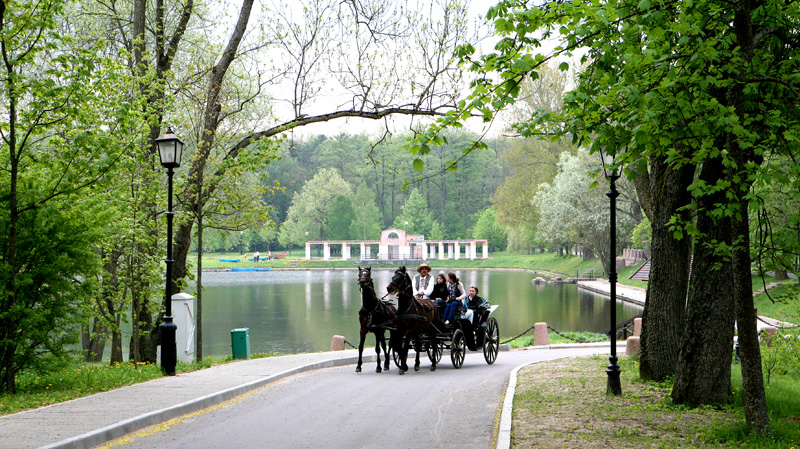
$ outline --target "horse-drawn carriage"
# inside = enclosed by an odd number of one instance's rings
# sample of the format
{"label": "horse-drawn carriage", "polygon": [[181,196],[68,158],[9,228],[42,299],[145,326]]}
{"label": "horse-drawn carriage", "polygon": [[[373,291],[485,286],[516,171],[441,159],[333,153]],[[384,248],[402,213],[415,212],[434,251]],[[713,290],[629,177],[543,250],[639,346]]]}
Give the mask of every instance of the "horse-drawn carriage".
{"label": "horse-drawn carriage", "polygon": [[[476,326],[471,321],[463,316],[457,317],[452,324],[447,326],[433,325],[431,331],[411,337],[416,352],[426,352],[433,367],[439,364],[445,350],[450,350],[450,357],[453,367],[457,369],[463,366],[466,350],[477,351],[482,350],[487,364],[491,365],[496,361],[499,347],[499,329],[496,318],[490,316],[500,305],[488,305],[475,312],[480,314]],[[392,354],[395,364],[400,367],[399,353],[392,348]],[[420,365],[417,363],[415,369]]]}
{"label": "horse-drawn carriage", "polygon": [[500,306],[487,304],[473,312],[475,325],[460,312],[450,325],[444,325],[441,320],[441,310],[437,310],[432,300],[416,300],[412,294],[411,280],[404,267],[399,267],[387,288],[388,294],[395,294],[398,299],[398,308],[391,306],[377,299],[371,279],[369,268],[359,268],[359,281],[362,291],[362,308],[360,314],[362,327],[359,348],[359,360],[356,371],[361,372],[361,357],[366,333],[373,332],[376,336],[376,351],[378,355],[378,363],[377,372],[381,372],[380,359],[381,345],[384,349],[385,361],[385,370],[389,368],[389,356],[384,338],[386,329],[390,331],[390,340],[388,348],[402,375],[408,370],[407,359],[409,346],[413,344],[416,353],[415,372],[420,369],[420,353],[427,353],[433,371],[441,360],[445,350],[449,350],[452,364],[457,369],[462,367],[467,349],[474,351],[483,350],[485,361],[490,365],[494,363],[497,357],[499,346],[499,327],[496,319],[490,315]]}

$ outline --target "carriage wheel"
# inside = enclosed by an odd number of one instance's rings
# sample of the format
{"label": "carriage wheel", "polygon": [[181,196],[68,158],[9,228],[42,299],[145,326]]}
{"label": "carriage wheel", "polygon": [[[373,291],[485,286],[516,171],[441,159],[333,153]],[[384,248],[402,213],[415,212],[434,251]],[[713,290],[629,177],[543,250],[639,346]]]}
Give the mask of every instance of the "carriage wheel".
{"label": "carriage wheel", "polygon": [[484,340],[483,352],[487,364],[491,365],[496,361],[498,353],[500,341],[499,338],[499,332],[498,323],[494,317],[488,319]]}
{"label": "carriage wheel", "polygon": [[454,368],[459,369],[463,364],[465,356],[466,350],[466,345],[464,333],[461,329],[456,329],[453,334],[451,348],[451,360]]}
{"label": "carriage wheel", "polygon": [[432,342],[429,346],[427,353],[430,360],[432,364],[439,364],[441,360],[443,353],[443,345],[439,342]]}

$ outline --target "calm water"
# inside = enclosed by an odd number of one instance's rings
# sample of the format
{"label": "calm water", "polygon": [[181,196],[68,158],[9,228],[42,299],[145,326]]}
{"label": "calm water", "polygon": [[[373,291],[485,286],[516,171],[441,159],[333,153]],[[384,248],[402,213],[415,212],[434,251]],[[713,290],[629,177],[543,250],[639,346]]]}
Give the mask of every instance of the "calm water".
{"label": "calm water", "polygon": [[[333,335],[343,335],[350,342],[357,346],[359,333],[358,311],[362,305],[357,279],[357,268],[332,270],[248,272],[203,272],[203,347],[204,355],[226,355],[231,353],[230,330],[240,328],[250,328],[251,352],[299,353],[329,350]],[[533,285],[531,281],[535,276],[527,272],[484,270],[457,270],[457,274],[467,286],[478,285],[481,296],[500,306],[493,315],[498,321],[502,340],[515,336],[537,322],[546,322],[559,331],[581,331],[604,332],[609,328],[610,304],[608,298],[578,289],[574,284],[549,285]],[[382,296],[394,270],[375,270],[373,274],[376,290]],[[641,307],[617,302],[617,320],[622,321],[641,313]],[[366,344],[374,346],[374,336],[368,336]]]}

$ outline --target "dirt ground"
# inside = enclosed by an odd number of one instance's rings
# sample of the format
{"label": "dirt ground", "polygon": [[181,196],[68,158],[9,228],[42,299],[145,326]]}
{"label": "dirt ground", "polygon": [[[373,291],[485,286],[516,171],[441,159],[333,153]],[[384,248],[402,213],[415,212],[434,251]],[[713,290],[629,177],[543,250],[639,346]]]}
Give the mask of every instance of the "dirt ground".
{"label": "dirt ground", "polygon": [[536,364],[520,370],[516,390],[512,426],[512,448],[519,448],[703,448],[719,447],[714,443],[704,441],[704,431],[713,423],[737,419],[724,411],[709,409],[691,410],[670,405],[663,399],[669,397],[669,389],[636,381],[638,369],[633,361],[623,369],[621,396],[605,395],[607,379],[606,370],[608,358],[598,356],[590,358],[576,358]]}

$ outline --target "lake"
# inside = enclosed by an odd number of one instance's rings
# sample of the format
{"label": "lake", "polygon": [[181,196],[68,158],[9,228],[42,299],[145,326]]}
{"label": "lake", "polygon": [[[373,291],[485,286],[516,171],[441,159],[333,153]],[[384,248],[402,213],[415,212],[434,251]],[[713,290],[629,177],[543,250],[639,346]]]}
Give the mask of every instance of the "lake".
{"label": "lake", "polygon": [[[249,328],[251,352],[274,352],[284,354],[329,351],[332,335],[342,335],[354,345],[358,345],[359,331],[358,312],[362,304],[357,278],[358,273],[355,267],[351,269],[302,270],[276,270],[264,272],[203,272],[203,349],[204,355],[224,356],[231,353],[231,329]],[[478,286],[482,297],[500,306],[493,316],[498,320],[501,340],[506,340],[526,330],[536,322],[545,322],[559,331],[580,331],[605,332],[609,328],[610,302],[607,297],[579,289],[573,284],[556,284],[534,285],[531,281],[536,275],[523,271],[463,269],[455,271],[467,288],[472,285]],[[372,270],[376,290],[380,296],[384,295],[394,269],[376,269]],[[617,318],[620,322],[640,314],[643,307],[617,301]],[[366,345],[374,347],[374,336],[369,335]]]}

